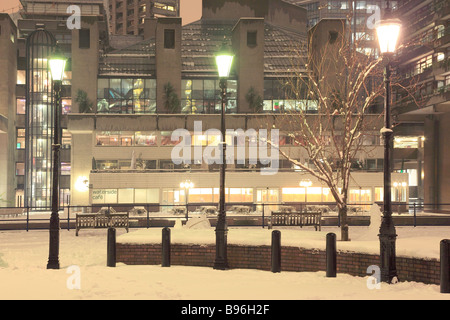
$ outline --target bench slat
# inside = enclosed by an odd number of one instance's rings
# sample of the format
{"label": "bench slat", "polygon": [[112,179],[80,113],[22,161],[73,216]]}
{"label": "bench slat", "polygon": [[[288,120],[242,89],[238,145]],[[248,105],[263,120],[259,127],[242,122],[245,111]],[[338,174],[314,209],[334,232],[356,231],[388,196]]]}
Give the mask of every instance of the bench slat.
{"label": "bench slat", "polygon": [[80,229],[98,228],[124,228],[129,231],[129,213],[122,214],[118,213],[113,213],[109,215],[102,213],[95,214],[76,214],[76,237]]}
{"label": "bench slat", "polygon": [[314,226],[316,230],[321,230],[321,219],[322,213],[319,211],[312,212],[272,212],[269,224],[270,230],[274,226],[301,226],[299,227],[308,226]]}

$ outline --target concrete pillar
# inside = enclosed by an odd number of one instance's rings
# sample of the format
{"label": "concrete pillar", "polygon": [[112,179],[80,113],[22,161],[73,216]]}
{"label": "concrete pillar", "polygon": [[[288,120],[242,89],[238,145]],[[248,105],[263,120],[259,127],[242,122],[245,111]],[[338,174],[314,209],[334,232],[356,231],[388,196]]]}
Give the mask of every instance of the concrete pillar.
{"label": "concrete pillar", "polygon": [[425,204],[436,204],[439,200],[439,174],[438,170],[439,162],[439,121],[436,115],[426,117],[425,121],[425,125],[424,129],[425,133],[424,156],[424,200]]}
{"label": "concrete pillar", "polygon": [[[75,101],[78,90],[86,91],[88,99],[92,101],[94,111],[96,110],[97,100],[97,84],[99,57],[99,26],[97,21],[91,23],[85,22],[82,20],[81,31],[76,29],[72,30],[72,93],[72,113],[79,113],[79,106]],[[90,43],[88,48],[86,47],[80,47],[80,33],[83,30],[89,30]]]}
{"label": "concrete pillar", "polygon": [[149,17],[151,18],[145,18],[144,29],[144,39],[154,38],[156,35],[157,18],[153,18]]}
{"label": "concrete pillar", "polygon": [[16,184],[15,171],[16,128],[15,124],[16,120],[16,96],[15,92],[17,80],[17,30],[15,25],[8,14],[4,14],[0,13],[0,70],[2,70],[2,79],[0,82],[0,174],[0,199],[4,200],[0,202],[0,206],[14,206]]}
{"label": "concrete pillar", "polygon": [[[181,46],[182,18],[158,18],[156,26],[156,64],[157,94],[157,109],[159,113],[168,113],[169,111],[164,107],[165,101],[165,93],[164,88],[169,82],[180,100],[181,94]],[[173,36],[174,38],[174,42],[170,44],[169,38]]]}
{"label": "concrete pillar", "polygon": [[235,54],[234,67],[238,80],[238,112],[245,113],[249,113],[254,112],[247,101],[246,96],[252,87],[257,96],[263,98],[264,94],[264,18],[241,18],[234,28],[232,34],[232,39],[233,49]]}
{"label": "concrete pillar", "polygon": [[96,132],[72,132],[71,165],[71,204],[76,205],[85,206],[90,205],[90,191],[83,188],[83,181],[86,179],[90,180],[90,172],[92,168],[92,154],[93,136]]}

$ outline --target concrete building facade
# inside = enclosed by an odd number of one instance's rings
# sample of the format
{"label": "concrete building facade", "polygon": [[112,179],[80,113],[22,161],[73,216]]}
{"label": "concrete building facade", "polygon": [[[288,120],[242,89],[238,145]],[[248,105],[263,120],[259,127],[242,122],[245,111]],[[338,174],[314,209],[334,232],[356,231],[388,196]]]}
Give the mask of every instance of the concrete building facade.
{"label": "concrete building facade", "polygon": [[16,169],[14,160],[17,156],[14,146],[16,141],[16,115],[15,111],[16,95],[15,84],[17,80],[17,28],[11,19],[8,14],[0,14],[0,67],[3,72],[3,76],[0,85],[0,151],[0,205],[5,206],[13,206],[15,197],[15,187],[17,182],[15,173]]}
{"label": "concrete building facade", "polygon": [[450,82],[450,72],[449,63],[450,45],[449,36],[450,6],[448,1],[431,0],[423,1],[414,1],[410,0],[399,3],[398,13],[403,23],[403,46],[395,62],[398,73],[403,86],[413,89],[408,92],[399,88],[396,93],[396,101],[393,111],[398,125],[396,129],[397,143],[401,147],[397,156],[397,168],[416,172],[418,189],[418,197],[424,199],[424,203],[435,204],[450,203],[449,182],[450,173],[448,160],[450,150],[446,142],[450,132],[446,127],[446,122],[449,118],[450,96],[449,88]]}
{"label": "concrete building facade", "polygon": [[[213,55],[225,40],[236,54],[234,68],[228,81],[226,127],[233,130],[266,129],[281,127],[280,122],[290,108],[304,108],[311,117],[317,117],[316,102],[288,96],[283,88],[281,80],[303,70],[305,66],[292,66],[296,48],[307,44],[307,9],[280,0],[246,1],[221,1],[203,0],[203,18],[184,27],[180,17],[149,17],[144,22],[144,35],[126,35],[133,41],[117,43],[119,37],[108,37],[107,13],[102,1],[91,1],[82,14],[81,29],[68,30],[64,23],[69,15],[63,11],[49,12],[50,5],[44,17],[32,18],[38,14],[28,6],[18,24],[17,50],[11,40],[1,50],[19,51],[16,67],[10,70],[15,78],[11,93],[5,89],[3,94],[12,99],[12,118],[17,117],[11,132],[2,117],[0,137],[21,143],[21,135],[26,129],[26,110],[20,107],[26,96],[26,86],[21,80],[26,65],[25,38],[39,26],[53,33],[69,60],[66,78],[63,87],[64,104],[61,191],[63,202],[78,205],[129,203],[154,203],[168,205],[217,202],[219,184],[218,165],[194,160],[188,165],[174,163],[172,153],[179,140],[172,140],[172,133],[179,128],[190,132],[192,156],[218,144],[217,134],[207,130],[220,128],[221,93]],[[251,164],[247,153],[244,161],[231,163],[227,169],[227,202],[248,204],[306,202],[310,203],[333,202],[330,192],[325,186],[284,159],[279,159],[278,173],[273,176],[261,176],[262,163]],[[367,142],[371,155],[355,159],[350,192],[350,202],[365,206],[382,200],[383,178],[382,174],[383,152],[379,132],[382,124],[378,123]],[[10,176],[5,188],[13,201],[26,190],[24,174],[12,174],[4,165],[19,168],[26,160],[24,146],[8,148],[8,152],[14,155],[1,166]],[[406,202],[409,198],[408,175],[397,171],[392,179],[396,182],[394,193],[395,201]],[[294,144],[288,133],[280,131],[280,144],[283,150],[289,150],[294,158],[307,162],[309,156]],[[251,91],[263,101],[261,109],[255,110],[246,97]],[[179,183],[186,180],[193,181],[195,186],[187,198]],[[177,97],[179,104],[167,104],[168,96]],[[304,188],[298,184],[303,180],[310,180],[313,185]],[[368,114],[368,118],[379,118],[379,114]],[[85,93],[83,101],[79,99],[79,91]],[[42,5],[44,0],[28,0]],[[59,1],[63,9],[66,2]]]}
{"label": "concrete building facade", "polygon": [[144,35],[145,21],[147,19],[158,17],[180,17],[180,0],[107,0],[108,5],[108,9],[110,33],[116,35]]}

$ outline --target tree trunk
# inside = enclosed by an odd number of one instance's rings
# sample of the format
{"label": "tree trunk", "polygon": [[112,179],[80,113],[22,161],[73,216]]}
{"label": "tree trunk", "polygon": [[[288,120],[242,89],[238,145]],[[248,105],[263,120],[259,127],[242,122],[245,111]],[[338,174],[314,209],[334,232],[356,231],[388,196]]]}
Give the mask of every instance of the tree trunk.
{"label": "tree trunk", "polygon": [[341,241],[349,241],[349,229],[347,217],[348,208],[346,204],[343,205],[339,207],[339,212],[341,227]]}

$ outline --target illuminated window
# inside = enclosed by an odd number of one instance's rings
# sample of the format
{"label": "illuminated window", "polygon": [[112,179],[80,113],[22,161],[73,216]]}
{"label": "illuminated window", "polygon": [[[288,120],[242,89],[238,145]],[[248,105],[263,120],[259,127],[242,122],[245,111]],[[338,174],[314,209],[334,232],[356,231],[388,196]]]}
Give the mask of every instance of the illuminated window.
{"label": "illuminated window", "polygon": [[17,70],[17,83],[18,85],[22,85],[26,84],[26,75],[25,70]]}
{"label": "illuminated window", "polygon": [[17,137],[16,148],[19,149],[25,149],[25,129],[17,129]]}
{"label": "illuminated window", "polygon": [[162,131],[161,134],[161,146],[173,146],[178,144],[182,141],[183,137],[178,137],[178,140],[172,140],[172,131]]}
{"label": "illuminated window", "polygon": [[157,137],[156,133],[152,132],[136,132],[135,135],[135,142],[136,146],[156,146],[157,144]]}
{"label": "illuminated window", "polygon": [[208,141],[208,137],[207,136],[202,134],[202,135],[195,134],[194,136],[193,134],[192,145],[197,146],[207,146]]}
{"label": "illuminated window", "polygon": [[336,201],[329,188],[323,188],[322,192],[323,194],[323,202],[334,202]]}
{"label": "illuminated window", "polygon": [[25,114],[26,110],[26,100],[24,99],[18,99],[16,100],[17,106],[17,114]]}
{"label": "illuminated window", "polygon": [[144,204],[151,203],[158,203],[159,205],[159,189],[153,188],[155,189],[135,189],[134,191],[134,195],[135,203],[140,203]]}
{"label": "illuminated window", "polygon": [[134,201],[134,189],[118,189],[118,203],[133,203]]}
{"label": "illuminated window", "polygon": [[320,187],[310,187],[306,188],[306,201],[309,202],[321,202],[322,200],[322,188]]}
{"label": "illuminated window", "polygon": [[69,163],[61,162],[61,173],[59,174],[63,175],[70,176],[71,172],[71,164]]}
{"label": "illuminated window", "polygon": [[278,189],[268,188],[270,189],[264,188],[266,189],[257,189],[257,197],[256,201],[259,203],[278,203],[279,201],[279,191]]}
{"label": "illuminated window", "polygon": [[[182,205],[186,203],[185,198],[185,194],[184,190],[175,189],[171,188],[164,188],[162,191],[162,204],[165,205]],[[167,207],[162,210],[168,209]]]}
{"label": "illuminated window", "polygon": [[229,191],[229,202],[235,203],[246,202],[253,202],[253,189],[249,188],[230,188]]}
{"label": "illuminated window", "polygon": [[102,113],[137,113],[139,114],[156,113],[156,79],[106,79],[98,78],[97,105],[97,112]]}
{"label": "illuminated window", "polygon": [[394,142],[394,148],[418,148],[419,146],[419,141],[420,137],[395,137]]}
{"label": "illuminated window", "polygon": [[117,189],[93,189],[92,192],[92,203],[95,204],[112,204],[117,203],[117,196],[118,192]]}
{"label": "illuminated window", "polygon": [[212,203],[213,201],[213,188],[192,188],[194,189],[189,189],[189,202],[192,203]]}
{"label": "illuminated window", "polygon": [[[183,79],[181,82],[181,104],[183,113],[206,114],[221,113],[221,91],[218,80],[199,80]],[[237,113],[237,80],[227,80],[227,113]]]}
{"label": "illuminated window", "polygon": [[282,191],[282,201],[285,202],[305,202],[305,188],[283,188]]}
{"label": "illuminated window", "polygon": [[17,162],[16,165],[16,176],[24,176],[25,172],[25,163],[21,162]]}

